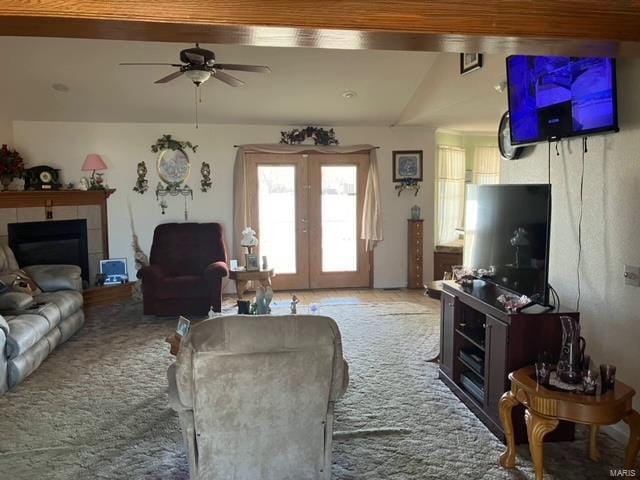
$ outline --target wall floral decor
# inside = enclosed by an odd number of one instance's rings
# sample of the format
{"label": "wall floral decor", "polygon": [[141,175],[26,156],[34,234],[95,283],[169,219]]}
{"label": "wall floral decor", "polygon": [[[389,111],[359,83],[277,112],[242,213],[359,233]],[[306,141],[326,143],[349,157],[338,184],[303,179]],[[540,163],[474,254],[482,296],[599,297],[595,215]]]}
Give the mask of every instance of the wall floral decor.
{"label": "wall floral decor", "polygon": [[326,130],[320,127],[307,126],[306,128],[298,129],[294,129],[287,131],[282,131],[280,143],[283,144],[302,144],[306,139],[311,138],[313,139],[315,145],[338,145],[339,143],[335,137],[335,133],[333,128]]}
{"label": "wall floral decor", "polygon": [[146,177],[148,171],[145,163],[146,162],[142,161],[137,164],[137,173],[138,177],[135,185],[132,190],[140,194],[144,194],[148,189],[148,181]]}
{"label": "wall floral decor", "polygon": [[151,146],[152,153],[157,153],[163,150],[182,150],[191,149],[195,154],[198,147],[198,145],[194,145],[188,141],[181,141],[173,139],[171,135],[166,134],[157,140],[155,144]]}
{"label": "wall floral decor", "polygon": [[202,178],[201,181],[201,191],[206,192],[212,188],[211,171],[210,164],[202,161],[201,170],[201,174]]}

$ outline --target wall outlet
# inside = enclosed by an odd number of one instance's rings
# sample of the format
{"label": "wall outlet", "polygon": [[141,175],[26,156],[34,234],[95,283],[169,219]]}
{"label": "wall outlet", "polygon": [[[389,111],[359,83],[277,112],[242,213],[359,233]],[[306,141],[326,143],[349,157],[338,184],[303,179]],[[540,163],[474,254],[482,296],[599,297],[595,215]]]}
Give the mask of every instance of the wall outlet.
{"label": "wall outlet", "polygon": [[624,265],[624,273],[625,285],[640,286],[640,267],[636,266]]}

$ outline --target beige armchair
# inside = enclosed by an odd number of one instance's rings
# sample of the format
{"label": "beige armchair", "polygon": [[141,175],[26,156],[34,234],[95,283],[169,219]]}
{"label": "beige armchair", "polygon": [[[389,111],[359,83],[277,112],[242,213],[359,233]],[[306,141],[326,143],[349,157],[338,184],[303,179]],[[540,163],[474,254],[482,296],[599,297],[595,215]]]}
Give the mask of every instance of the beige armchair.
{"label": "beige armchair", "polygon": [[340,332],[334,320],[321,316],[290,315],[286,316],[226,316],[204,321],[193,326],[190,333],[184,338],[176,363],[168,369],[170,406],[178,412],[188,458],[191,478],[205,480],[311,480],[331,478],[331,458],[334,402],[342,396],[348,384],[348,366],[343,357]]}

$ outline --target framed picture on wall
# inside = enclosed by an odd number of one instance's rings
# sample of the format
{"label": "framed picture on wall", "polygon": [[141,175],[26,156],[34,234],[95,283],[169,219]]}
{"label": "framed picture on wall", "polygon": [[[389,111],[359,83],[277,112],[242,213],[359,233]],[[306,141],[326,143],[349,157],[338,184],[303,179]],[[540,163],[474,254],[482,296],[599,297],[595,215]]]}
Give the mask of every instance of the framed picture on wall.
{"label": "framed picture on wall", "polygon": [[423,180],[423,154],[422,150],[418,150],[414,151],[392,151],[393,177],[393,182],[404,182],[408,180],[421,181]]}
{"label": "framed picture on wall", "polygon": [[460,74],[464,75],[468,73],[481,68],[483,64],[483,55],[478,53],[460,53]]}

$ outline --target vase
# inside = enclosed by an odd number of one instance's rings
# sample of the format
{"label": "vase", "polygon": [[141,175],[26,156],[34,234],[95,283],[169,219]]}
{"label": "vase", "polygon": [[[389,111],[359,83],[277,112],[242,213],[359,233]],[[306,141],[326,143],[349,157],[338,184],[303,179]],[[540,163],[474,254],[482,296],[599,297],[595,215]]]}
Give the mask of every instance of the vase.
{"label": "vase", "polygon": [[13,175],[7,174],[3,174],[1,175],[0,176],[0,182],[3,186],[3,190],[7,190],[13,179]]}

